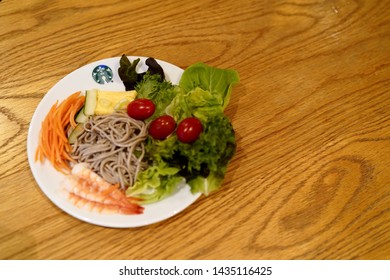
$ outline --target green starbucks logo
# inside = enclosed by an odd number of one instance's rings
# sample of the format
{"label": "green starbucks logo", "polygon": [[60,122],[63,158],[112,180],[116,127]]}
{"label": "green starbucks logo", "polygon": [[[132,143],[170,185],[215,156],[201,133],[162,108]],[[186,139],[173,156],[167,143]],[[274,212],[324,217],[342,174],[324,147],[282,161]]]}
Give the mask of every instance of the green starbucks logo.
{"label": "green starbucks logo", "polygon": [[113,73],[110,67],[109,67],[105,65],[99,65],[95,67],[92,72],[92,76],[95,81],[100,84],[108,83],[112,82],[113,77]]}

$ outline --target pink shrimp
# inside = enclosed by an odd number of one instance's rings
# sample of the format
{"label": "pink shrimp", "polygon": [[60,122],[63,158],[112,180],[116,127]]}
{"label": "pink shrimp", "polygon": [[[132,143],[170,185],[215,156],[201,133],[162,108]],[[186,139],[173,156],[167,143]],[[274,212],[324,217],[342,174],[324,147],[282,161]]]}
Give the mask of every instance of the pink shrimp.
{"label": "pink shrimp", "polygon": [[80,208],[84,208],[94,212],[109,213],[134,214],[139,214],[143,213],[143,207],[136,203],[135,202],[139,199],[126,197],[125,193],[120,190],[118,185],[112,185],[107,182],[98,175],[86,167],[82,164],[76,164],[72,169],[72,171],[68,178],[67,184],[65,184],[65,188],[69,193],[69,199],[74,205]]}
{"label": "pink shrimp", "polygon": [[73,193],[69,193],[69,200],[76,206],[80,208],[83,208],[90,211],[109,214],[111,213],[114,214],[129,214],[127,215],[136,214],[141,214],[143,213],[143,209],[142,207],[137,205],[137,207],[133,208],[123,207],[119,205],[115,204],[107,204],[89,200],[86,199]]}

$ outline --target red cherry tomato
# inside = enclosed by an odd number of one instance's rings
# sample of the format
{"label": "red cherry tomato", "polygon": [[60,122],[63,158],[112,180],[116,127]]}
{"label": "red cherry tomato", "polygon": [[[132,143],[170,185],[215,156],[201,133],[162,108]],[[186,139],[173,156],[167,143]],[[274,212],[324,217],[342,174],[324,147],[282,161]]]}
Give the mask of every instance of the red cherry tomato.
{"label": "red cherry tomato", "polygon": [[174,131],[176,127],[176,123],[173,117],[172,117],[168,115],[163,115],[152,121],[149,128],[149,133],[153,138],[157,139],[162,140],[166,138]]}
{"label": "red cherry tomato", "polygon": [[153,102],[151,100],[144,98],[140,98],[134,100],[128,104],[127,108],[127,112],[130,117],[137,120],[144,120],[152,116],[155,110],[155,106]]}
{"label": "red cherry tomato", "polygon": [[186,143],[192,143],[197,140],[199,136],[203,129],[203,127],[200,121],[200,120],[195,117],[190,117],[181,121],[178,126],[176,133],[179,140],[180,141]]}

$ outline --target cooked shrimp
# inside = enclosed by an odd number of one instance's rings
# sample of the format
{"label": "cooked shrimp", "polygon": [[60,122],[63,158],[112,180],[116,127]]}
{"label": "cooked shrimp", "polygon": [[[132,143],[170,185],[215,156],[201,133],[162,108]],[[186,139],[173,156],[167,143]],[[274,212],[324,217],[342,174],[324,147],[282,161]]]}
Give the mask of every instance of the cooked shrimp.
{"label": "cooked shrimp", "polygon": [[111,185],[95,173],[82,164],[76,164],[72,169],[71,173],[67,178],[67,182],[64,187],[68,191],[70,200],[76,207],[87,209],[91,211],[103,213],[139,214],[143,213],[143,207],[134,202],[139,199],[126,197],[125,193],[119,189],[119,185]]}
{"label": "cooked shrimp", "polygon": [[135,208],[130,208],[119,206],[121,205],[107,204],[101,203],[89,200],[86,199],[73,193],[69,193],[69,200],[77,207],[85,209],[89,211],[102,213],[109,214],[142,214],[143,210],[143,208],[137,205],[138,206],[134,209]]}

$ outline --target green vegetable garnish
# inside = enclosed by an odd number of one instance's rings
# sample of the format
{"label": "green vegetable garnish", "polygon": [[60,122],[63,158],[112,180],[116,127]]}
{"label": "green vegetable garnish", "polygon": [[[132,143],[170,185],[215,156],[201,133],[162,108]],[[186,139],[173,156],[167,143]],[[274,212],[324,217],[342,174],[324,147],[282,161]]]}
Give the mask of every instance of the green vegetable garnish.
{"label": "green vegetable garnish", "polygon": [[139,58],[130,63],[130,61],[127,56],[123,55],[122,56],[120,60],[120,66],[118,70],[118,73],[121,79],[124,84],[127,91],[132,90],[134,90],[134,88],[138,81],[142,80],[142,76],[136,72],[136,67],[138,64],[140,60]]}
{"label": "green vegetable garnish", "polygon": [[152,100],[156,107],[155,112],[151,119],[153,119],[164,114],[166,107],[170,104],[172,100],[178,93],[180,91],[178,87],[171,84],[171,82],[165,80],[161,81],[159,74],[153,74],[146,72],[142,80],[134,87],[137,92],[137,98],[146,98]]}
{"label": "green vegetable garnish", "polygon": [[183,89],[184,92],[190,92],[198,89],[202,89],[207,96],[206,92],[207,92],[217,100],[222,103],[221,104],[224,110],[229,103],[233,85],[239,82],[239,78],[238,74],[235,70],[227,69],[221,69],[209,66],[203,63],[196,63],[185,70],[178,85]]}
{"label": "green vegetable garnish", "polygon": [[164,72],[162,68],[155,59],[151,57],[147,58],[145,62],[148,67],[148,71],[141,73],[136,72],[136,68],[140,60],[139,58],[131,62],[126,55],[123,54],[120,60],[120,66],[118,69],[118,74],[125,86],[126,91],[134,90],[135,86],[142,80],[144,75],[147,73],[154,75],[158,75],[160,83],[165,80],[165,76]]}

